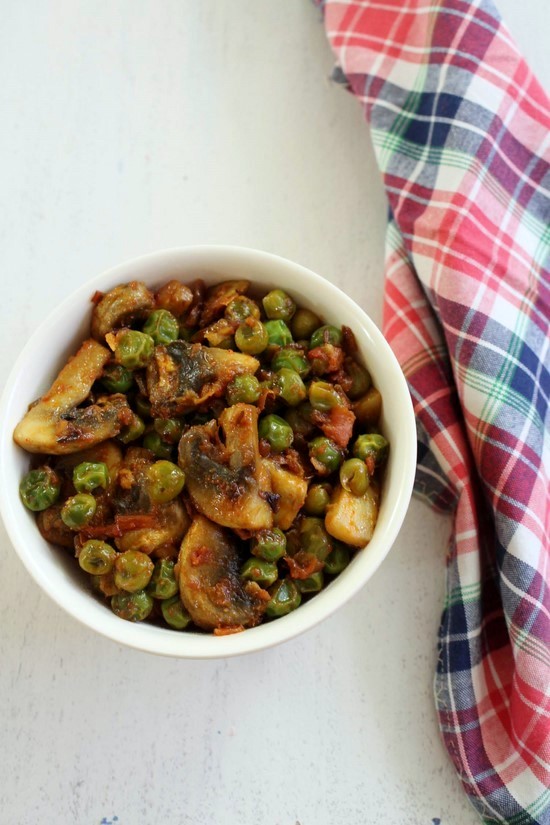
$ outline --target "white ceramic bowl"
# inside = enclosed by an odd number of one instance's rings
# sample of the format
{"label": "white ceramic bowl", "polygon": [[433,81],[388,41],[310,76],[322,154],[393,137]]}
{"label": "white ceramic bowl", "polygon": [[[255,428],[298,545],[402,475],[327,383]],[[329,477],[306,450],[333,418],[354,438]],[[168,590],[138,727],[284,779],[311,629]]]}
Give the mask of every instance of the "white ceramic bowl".
{"label": "white ceramic bowl", "polygon": [[[398,533],[410,501],[416,461],[416,431],[410,396],[401,369],[383,336],[366,314],[343,292],[308,269],[277,256],[245,248],[206,246],[165,250],[132,260],[105,272],[72,293],[37,329],[16,361],[0,403],[0,503],[5,525],[18,555],[41,588],[61,607],[88,627],[117,642],[149,652],[188,658],[210,658],[230,656],[263,649],[291,638],[314,626],[350,599],[367,582],[385,558]],[[61,367],[89,333],[91,297],[96,290],[106,291],[120,283],[135,279],[155,287],[174,277],[186,281],[201,277],[208,285],[225,279],[248,278],[266,290],[277,286],[289,291],[298,303],[315,311],[329,322],[348,325],[354,332],[364,361],[383,397],[382,428],[392,446],[385,475],[378,521],[370,544],[356,554],[348,568],[325,589],[289,615],[240,633],[221,637],[196,633],[181,633],[144,623],[133,624],[117,617],[86,589],[78,566],[70,555],[42,540],[33,515],[23,507],[18,494],[19,481],[28,469],[30,456],[12,442],[12,431],[31,401],[43,393]]]}

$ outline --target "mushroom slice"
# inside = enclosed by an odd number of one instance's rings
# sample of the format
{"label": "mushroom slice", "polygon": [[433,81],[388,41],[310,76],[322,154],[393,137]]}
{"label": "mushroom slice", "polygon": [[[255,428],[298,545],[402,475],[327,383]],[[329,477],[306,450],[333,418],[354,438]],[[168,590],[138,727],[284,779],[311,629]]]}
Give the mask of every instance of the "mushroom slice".
{"label": "mushroom slice", "polygon": [[333,495],[325,516],[325,526],[328,533],[338,540],[355,547],[363,547],[371,540],[378,515],[379,502],[377,489],[372,484],[362,496],[356,496],[339,485]]}
{"label": "mushroom slice", "polygon": [[61,514],[62,504],[57,503],[38,513],[37,516],[37,526],[43,538],[52,544],[74,550],[74,545],[75,533],[68,527],[64,523],[61,518]]}
{"label": "mushroom slice", "polygon": [[263,462],[269,472],[272,491],[277,498],[277,504],[274,516],[274,526],[278,527],[283,530],[288,530],[291,526],[304,504],[308,487],[306,480],[288,471],[275,462],[265,458]]}
{"label": "mushroom slice", "polygon": [[200,326],[203,327],[211,323],[216,317],[222,313],[227,305],[235,298],[242,294],[246,293],[250,286],[250,282],[246,280],[232,280],[220,283],[208,290],[200,319]]}
{"label": "mushroom slice", "polygon": [[250,627],[259,623],[265,609],[265,592],[252,582],[244,584],[239,574],[241,561],[235,539],[227,532],[199,514],[194,520],[183,541],[179,557],[179,577],[180,597],[195,625],[208,631],[226,627]]}
{"label": "mushroom slice", "polygon": [[176,318],[180,318],[189,308],[193,301],[193,293],[187,285],[177,280],[171,280],[162,286],[157,292],[155,296],[155,303],[158,308],[165,309],[171,312]]}
{"label": "mushroom slice", "polygon": [[157,506],[154,510],[154,519],[150,527],[126,531],[122,536],[115,539],[116,546],[120,551],[135,550],[148,554],[155,553],[159,548],[178,547],[190,524],[190,519],[182,503],[178,498],[166,504]]}
{"label": "mushroom slice", "polygon": [[119,394],[100,398],[95,404],[80,408],[78,407],[88,396],[95,380],[100,377],[104,366],[110,358],[109,351],[92,339],[88,339],[62,369],[50,388],[27,412],[14,431],[14,441],[29,452],[59,455],[73,453],[118,435],[123,425],[131,419],[132,413],[124,396]]}
{"label": "mushroom slice", "polygon": [[149,513],[152,508],[148,486],[148,470],[154,464],[151,452],[141,447],[128,447],[123,462],[118,472],[117,483],[114,499],[114,504],[117,515],[131,515]]}
{"label": "mushroom slice", "polygon": [[214,420],[204,425],[192,427],[182,436],[179,447],[179,463],[186,474],[186,489],[198,511],[218,524],[235,529],[254,531],[273,527],[273,513],[267,501],[271,488],[268,472],[259,456],[257,424],[259,412],[255,406],[240,403],[225,409],[218,419],[225,435],[225,445],[220,439],[218,425]]}
{"label": "mushroom slice", "polygon": [[156,346],[153,357],[147,367],[147,389],[154,417],[176,417],[223,393],[227,385],[236,375],[246,373],[255,373],[260,363],[252,356],[223,349],[187,343],[179,340],[164,346]]}
{"label": "mushroom slice", "polygon": [[106,334],[116,328],[126,325],[133,319],[154,308],[155,304],[154,296],[147,288],[143,282],[133,281],[127,284],[120,284],[100,298],[92,310],[91,329],[92,336],[99,341],[103,341]]}
{"label": "mushroom slice", "polygon": [[220,347],[224,349],[230,348],[230,346],[220,346],[225,342],[232,342],[232,338],[238,326],[238,324],[225,318],[221,318],[199,331],[194,340],[205,341],[212,347]]}

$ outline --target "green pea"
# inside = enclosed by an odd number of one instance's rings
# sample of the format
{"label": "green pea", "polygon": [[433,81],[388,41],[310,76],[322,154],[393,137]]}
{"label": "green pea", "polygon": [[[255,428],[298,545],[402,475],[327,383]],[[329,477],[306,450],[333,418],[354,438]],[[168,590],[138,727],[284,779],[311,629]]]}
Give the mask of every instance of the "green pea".
{"label": "green pea", "polygon": [[150,614],[154,604],[153,599],[150,595],[143,590],[130,593],[126,592],[113,595],[111,599],[111,608],[117,616],[128,621],[136,622],[145,620]]}
{"label": "green pea", "polygon": [[309,339],[316,329],[321,326],[321,319],[313,312],[304,308],[300,308],[296,312],[292,320],[291,329],[296,340]]}
{"label": "green pea", "polygon": [[268,335],[268,345],[282,347],[292,343],[293,340],[292,335],[286,323],[281,320],[267,320],[264,325]]}
{"label": "green pea", "polygon": [[183,423],[179,419],[171,418],[170,419],[156,418],[153,422],[154,431],[159,434],[163,441],[172,444],[179,442],[183,431]]}
{"label": "green pea", "polygon": [[260,419],[259,426],[259,432],[260,438],[267,440],[272,450],[276,452],[282,452],[291,446],[294,436],[292,429],[288,423],[280,417],[274,414],[270,414]]}
{"label": "green pea", "polygon": [[368,391],[372,383],[370,375],[366,369],[352,358],[349,357],[345,359],[345,369],[351,380],[351,385],[347,392],[348,397],[353,400],[358,399]]}
{"label": "green pea", "polygon": [[66,526],[73,530],[78,530],[88,523],[94,515],[96,510],[96,500],[92,495],[85,493],[80,493],[67,499],[61,510],[61,519]]}
{"label": "green pea", "polygon": [[149,497],[154,504],[163,504],[171,501],[179,495],[183,488],[185,483],[185,473],[181,468],[169,460],[159,460],[149,467],[147,471],[148,487]]}
{"label": "green pea", "polygon": [[116,586],[122,590],[132,593],[142,590],[147,587],[151,578],[154,567],[153,563],[150,558],[146,554],[139,551],[129,550],[117,555],[114,565],[115,569],[115,573],[114,577]]}
{"label": "green pea", "polygon": [[311,349],[321,346],[328,343],[337,346],[341,346],[343,339],[342,331],[337,327],[330,325],[323,325],[316,330],[312,335],[310,341],[310,345]]}
{"label": "green pea", "polygon": [[107,391],[114,393],[125,393],[129,391],[133,384],[133,376],[131,372],[120,364],[107,364],[103,371],[101,382]]}
{"label": "green pea", "polygon": [[146,366],[153,354],[154,348],[154,343],[153,339],[150,335],[134,330],[124,330],[116,336],[115,358],[118,363],[130,370],[138,369]]}
{"label": "green pea", "polygon": [[379,466],[386,460],[389,448],[387,440],[380,434],[371,433],[361,435],[357,438],[353,446],[353,455],[364,462],[370,457],[374,458],[375,466]]}
{"label": "green pea", "polygon": [[257,532],[252,542],[251,553],[255,556],[270,562],[275,562],[285,555],[287,543],[285,534],[277,527],[272,529],[265,529]]}
{"label": "green pea", "polygon": [[333,385],[327,382],[321,381],[312,381],[309,386],[309,400],[313,408],[325,412],[337,406],[343,406],[344,402],[342,397]]}
{"label": "green pea", "polygon": [[142,419],[138,415],[134,414],[131,423],[123,427],[117,437],[125,444],[129,443],[136,440],[142,436],[145,430],[145,425]]}
{"label": "green pea", "polygon": [[340,483],[344,489],[356,496],[363,496],[369,485],[369,475],[365,461],[358,458],[350,458],[341,465],[339,472]]}
{"label": "green pea", "polygon": [[300,524],[300,546],[306,552],[316,557],[320,561],[324,561],[333,548],[333,542],[325,528],[323,519],[315,517],[305,517]]}
{"label": "green pea", "polygon": [[290,406],[296,406],[302,402],[307,396],[307,391],[303,382],[298,373],[293,370],[286,368],[282,368],[276,373],[274,381],[279,391],[281,398]]}
{"label": "green pea", "polygon": [[313,516],[322,516],[325,514],[327,507],[330,502],[332,489],[330,485],[326,483],[321,483],[317,484],[313,484],[309,487],[304,504],[304,509],[307,514]]}
{"label": "green pea", "polygon": [[261,391],[260,383],[255,375],[249,374],[236,375],[227,387],[226,394],[226,398],[229,405],[233,405],[237,403],[242,403],[253,404],[259,399]]}
{"label": "green pea", "polygon": [[267,347],[269,339],[267,331],[264,326],[259,320],[249,317],[246,321],[240,324],[235,333],[235,342],[238,348],[244,353],[254,355],[261,353]]}
{"label": "green pea", "polygon": [[316,469],[322,474],[327,475],[338,469],[342,461],[342,452],[332,440],[326,437],[321,437],[314,438],[309,444],[309,455]]}
{"label": "green pea", "polygon": [[107,465],[102,462],[82,462],[75,467],[73,471],[73,484],[78,493],[90,492],[99,487],[106,489],[109,484],[109,471]]}
{"label": "green pea", "polygon": [[334,542],[334,548],[330,554],[326,557],[325,562],[324,571],[331,575],[337,575],[343,571],[346,568],[350,561],[350,551],[347,546],[339,542]]}
{"label": "green pea", "polygon": [[295,436],[300,436],[308,440],[315,431],[315,426],[312,421],[311,417],[313,409],[309,402],[305,402],[300,404],[295,408],[285,411],[285,418],[291,427]]}
{"label": "green pea", "polygon": [[45,510],[57,501],[59,497],[61,486],[61,480],[52,468],[44,465],[27,473],[22,480],[19,487],[19,491],[22,501],[27,508],[33,511],[37,512]]}
{"label": "green pea", "polygon": [[147,319],[143,327],[143,332],[149,335],[153,340],[156,345],[166,345],[178,339],[179,335],[179,322],[172,313],[165,309],[160,309],[152,312]]}
{"label": "green pea", "polygon": [[105,542],[91,539],[85,542],[80,549],[78,556],[78,561],[81,568],[87,573],[94,575],[100,576],[111,572],[117,554],[114,548]]}
{"label": "green pea", "polygon": [[323,571],[319,571],[314,573],[306,579],[296,580],[296,585],[302,594],[314,593],[318,592],[323,588],[324,580]]}
{"label": "green pea", "polygon": [[266,316],[270,319],[279,319],[289,323],[296,311],[296,304],[287,293],[280,289],[276,289],[269,292],[262,300],[262,302]]}
{"label": "green pea", "polygon": [[290,347],[284,347],[275,353],[272,359],[271,367],[274,372],[284,368],[291,369],[298,373],[302,379],[306,378],[310,371],[310,367],[309,363],[301,351]]}
{"label": "green pea", "polygon": [[240,572],[242,578],[255,582],[264,587],[274,584],[278,577],[278,569],[276,564],[262,559],[254,558],[249,558],[243,565]]}
{"label": "green pea", "polygon": [[237,296],[229,302],[225,310],[225,317],[232,322],[242,323],[249,317],[260,319],[260,310],[255,301],[245,296]]}
{"label": "green pea", "polygon": [[157,458],[164,459],[170,459],[172,456],[172,449],[173,445],[163,440],[159,434],[155,431],[150,431],[143,437],[143,446],[154,454]]}
{"label": "green pea", "polygon": [[270,590],[271,598],[266,607],[266,615],[271,618],[277,618],[286,615],[291,612],[299,606],[301,602],[301,594],[293,580],[286,578],[274,584]]}
{"label": "green pea", "polygon": [[191,617],[185,609],[178,594],[175,596],[161,602],[161,609],[164,620],[171,628],[178,630],[184,630],[191,621]]}
{"label": "green pea", "polygon": [[142,419],[151,417],[151,403],[145,396],[141,395],[137,395],[135,399],[135,404],[136,410],[138,414]]}
{"label": "green pea", "polygon": [[162,600],[171,598],[178,593],[178,584],[175,577],[174,568],[174,562],[168,559],[160,559],[155,563],[153,572],[149,583],[147,587],[147,592],[154,598]]}

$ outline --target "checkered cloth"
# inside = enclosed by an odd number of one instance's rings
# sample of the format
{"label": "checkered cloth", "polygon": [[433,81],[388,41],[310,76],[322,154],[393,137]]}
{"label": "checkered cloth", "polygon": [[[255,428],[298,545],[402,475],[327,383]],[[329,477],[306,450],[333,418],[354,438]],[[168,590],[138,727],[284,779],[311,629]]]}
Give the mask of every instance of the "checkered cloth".
{"label": "checkered cloth", "polygon": [[407,0],[325,0],[324,23],[343,78],[364,107],[390,206],[384,318],[385,333],[399,359],[410,386],[418,422],[419,450],[416,491],[438,509],[454,513],[454,529],[448,556],[447,595],[440,630],[435,695],[442,737],[466,791],[485,823],[550,823],[550,660],[549,433],[550,105],[490,2]]}

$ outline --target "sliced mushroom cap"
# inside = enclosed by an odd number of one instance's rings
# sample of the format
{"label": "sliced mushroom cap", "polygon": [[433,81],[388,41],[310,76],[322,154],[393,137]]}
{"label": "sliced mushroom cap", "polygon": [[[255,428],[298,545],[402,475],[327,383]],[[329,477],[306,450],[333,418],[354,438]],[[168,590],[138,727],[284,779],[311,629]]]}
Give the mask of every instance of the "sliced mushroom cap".
{"label": "sliced mushroom cap", "polygon": [[308,485],[306,480],[288,471],[275,462],[265,458],[263,462],[269,472],[272,491],[278,497],[274,517],[274,526],[278,527],[283,530],[288,530],[291,526],[304,504],[307,493]]}
{"label": "sliced mushroom cap", "polygon": [[156,417],[176,417],[223,393],[227,385],[236,375],[246,373],[255,373],[260,363],[251,356],[227,350],[195,344],[190,344],[179,340],[165,346],[156,346],[153,357],[147,367],[147,391],[152,407],[152,414]]}
{"label": "sliced mushroom cap", "polygon": [[154,462],[152,452],[140,447],[129,447],[126,452],[123,462],[119,469],[117,480],[117,485],[114,500],[115,509],[118,515],[131,515],[148,513],[152,508],[148,487],[148,471]]}
{"label": "sliced mushroom cap", "polygon": [[52,544],[74,550],[75,533],[68,527],[64,523],[61,518],[61,511],[63,504],[57,503],[38,513],[36,519],[38,528],[43,538]]}
{"label": "sliced mushroom cap", "polygon": [[210,421],[205,425],[192,427],[182,436],[179,446],[179,463],[186,474],[186,489],[198,511],[218,524],[235,529],[253,531],[273,527],[273,513],[266,499],[271,490],[269,475],[259,455],[257,424],[259,412],[256,407],[246,404],[237,404],[224,410],[219,419],[225,438],[225,444],[221,442],[217,421]]}
{"label": "sliced mushroom cap", "polygon": [[155,296],[155,301],[156,307],[167,310],[173,314],[176,318],[180,318],[189,308],[193,301],[193,293],[187,285],[177,280],[171,280],[162,286],[157,292]]}
{"label": "sliced mushroom cap", "polygon": [[[232,337],[237,329],[238,324],[225,318],[221,318],[201,330],[195,338],[195,340],[202,341],[206,340],[211,347],[218,347],[225,342],[232,341]],[[226,349],[229,347],[221,347]]]}
{"label": "sliced mushroom cap", "polygon": [[155,553],[161,548],[173,557],[177,555],[177,550],[190,523],[189,517],[180,499],[176,499],[165,504],[153,505],[149,493],[149,469],[154,462],[151,452],[143,448],[130,446],[126,451],[123,461],[119,463],[115,486],[111,489],[110,497],[115,513],[115,521],[117,528],[122,529],[122,535],[115,533],[115,543],[120,551],[137,550],[148,554]]}
{"label": "sliced mushroom cap", "polygon": [[240,560],[236,541],[229,533],[199,514],[194,520],[183,541],[179,557],[179,583],[181,600],[196,625],[206,630],[228,627],[250,627],[258,624],[265,609],[265,593],[254,583],[243,584],[239,574]]}
{"label": "sliced mushroom cap", "polygon": [[125,325],[135,318],[154,308],[155,304],[154,296],[147,288],[143,282],[133,281],[127,284],[121,284],[102,296],[92,311],[91,328],[91,334],[97,341],[103,341],[106,334],[114,329]]}
{"label": "sliced mushroom cap", "polygon": [[327,508],[325,519],[325,526],[328,533],[338,540],[355,547],[363,547],[371,540],[378,515],[378,492],[374,486],[370,486],[364,495],[356,496],[346,490],[339,484]]}
{"label": "sliced mushroom cap", "polygon": [[59,455],[73,453],[95,445],[117,435],[123,426],[131,420],[132,414],[124,395],[114,395],[101,398],[94,404],[83,408],[78,407],[88,396],[95,380],[100,377],[104,366],[110,358],[109,351],[92,339],[88,339],[62,369],[49,390],[30,408],[14,431],[14,441],[29,452]]}
{"label": "sliced mushroom cap", "polygon": [[[155,506],[153,513],[153,520],[150,526],[125,532],[121,537],[115,539],[115,544],[120,551],[135,550],[148,554],[154,554],[162,548],[164,555],[176,556],[181,541],[190,525],[190,519],[182,503],[178,498],[166,504]],[[173,552],[168,552],[168,547],[173,548]]]}

